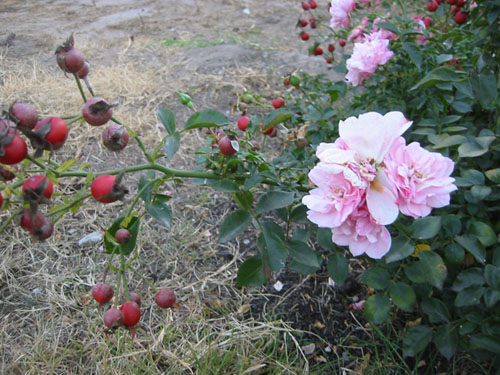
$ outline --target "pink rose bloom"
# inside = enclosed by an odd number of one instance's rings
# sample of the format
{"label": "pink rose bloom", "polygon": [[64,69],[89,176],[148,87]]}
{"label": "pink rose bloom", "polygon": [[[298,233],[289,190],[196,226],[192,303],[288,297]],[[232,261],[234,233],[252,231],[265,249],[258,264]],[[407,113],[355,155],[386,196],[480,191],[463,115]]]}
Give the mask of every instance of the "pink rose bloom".
{"label": "pink rose bloom", "polygon": [[406,215],[417,218],[429,215],[432,209],[447,206],[450,201],[450,193],[458,189],[453,183],[455,179],[450,176],[454,168],[454,161],[436,152],[430,152],[421,147],[419,143],[414,142],[406,146],[404,138],[400,137],[394,143],[384,161],[387,177],[397,189],[398,195],[397,203],[401,212]]}
{"label": "pink rose bloom", "polygon": [[355,0],[332,0],[330,10],[331,17],[330,26],[333,28],[346,28],[350,26],[350,21],[349,14],[354,10],[355,6]]}
{"label": "pink rose bloom", "polygon": [[357,86],[374,73],[379,65],[385,64],[394,54],[388,47],[390,41],[382,38],[382,33],[378,31],[367,36],[365,40],[361,43],[355,43],[352,56],[346,61],[346,64],[348,71],[346,78],[353,86]]}
{"label": "pink rose bloom", "polygon": [[362,39],[364,28],[362,25],[357,25],[359,26],[354,27],[349,34],[348,39],[350,41],[356,41],[361,38]]}
{"label": "pink rose bloom", "polygon": [[423,30],[427,29],[426,28],[426,26],[423,20],[420,16],[414,16],[413,19],[415,21],[419,24],[419,28],[418,26],[417,31],[421,31],[422,33],[423,34],[419,34],[416,36],[416,40],[417,44],[424,45],[428,43],[428,41],[426,37],[423,33]]}
{"label": "pink rose bloom", "polygon": [[309,220],[321,227],[333,228],[341,225],[347,218],[355,210],[362,200],[364,192],[350,183],[342,173],[332,173],[326,168],[322,168],[321,163],[309,172],[309,179],[319,187],[310,191],[309,195],[303,197],[302,203],[310,209],[307,214]]}
{"label": "pink rose bloom", "polygon": [[385,29],[381,28],[378,27],[378,23],[386,21],[378,17],[374,21],[372,27],[372,33],[375,32],[379,32],[379,37],[382,39],[386,39],[390,40],[397,39],[397,35],[390,31]]}
{"label": "pink rose bloom", "polygon": [[372,218],[366,205],[362,205],[340,227],[332,228],[332,241],[336,244],[342,246],[348,246],[351,253],[355,256],[359,256],[365,253],[370,257],[374,259],[381,259],[390,249],[392,241],[389,232],[385,226],[377,224]]}

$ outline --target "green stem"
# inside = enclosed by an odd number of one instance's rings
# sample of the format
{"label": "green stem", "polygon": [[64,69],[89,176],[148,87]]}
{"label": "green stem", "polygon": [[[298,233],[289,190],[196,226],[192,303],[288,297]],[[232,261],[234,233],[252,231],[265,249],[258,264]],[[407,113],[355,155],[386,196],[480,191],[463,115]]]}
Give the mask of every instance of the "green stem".
{"label": "green stem", "polygon": [[79,78],[77,73],[73,73],[74,76],[78,87],[79,91],[84,103],[88,102],[82,86]]}
{"label": "green stem", "polygon": [[[64,211],[63,215],[66,211],[75,205],[79,202],[86,199],[90,197],[92,195],[89,193],[75,200],[74,201],[60,207],[53,211],[48,214],[50,216],[58,213]],[[59,220],[59,216],[56,220],[56,221]]]}
{"label": "green stem", "polygon": [[158,291],[157,288],[138,271],[133,267],[131,266],[129,266],[129,270],[130,269],[138,276],[144,280],[144,281],[154,292],[155,293]]}
{"label": "green stem", "polygon": [[137,203],[139,199],[143,193],[150,185],[154,184],[159,181],[163,179],[165,177],[160,177],[148,182],[148,183],[143,186],[139,192],[135,195],[134,199],[129,208],[126,216],[128,217],[129,216],[132,214],[133,209]]}
{"label": "green stem", "polygon": [[130,301],[129,293],[128,288],[125,271],[125,258],[123,253],[121,251],[120,253],[120,272],[122,277],[123,283],[123,287],[126,300],[126,301]]}
{"label": "green stem", "polygon": [[81,120],[82,118],[83,120],[83,116],[78,116],[76,117],[75,117],[68,121],[66,124],[69,125],[73,124],[73,123]]}
{"label": "green stem", "polygon": [[24,207],[20,207],[0,226],[0,233],[2,233],[9,224],[24,210]]}

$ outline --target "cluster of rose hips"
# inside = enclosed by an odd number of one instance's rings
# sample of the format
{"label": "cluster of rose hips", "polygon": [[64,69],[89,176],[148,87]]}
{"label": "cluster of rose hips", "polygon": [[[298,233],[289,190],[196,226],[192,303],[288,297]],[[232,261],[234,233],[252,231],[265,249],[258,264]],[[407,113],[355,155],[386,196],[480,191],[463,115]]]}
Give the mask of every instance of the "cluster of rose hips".
{"label": "cluster of rose hips", "polygon": [[[141,299],[139,295],[133,292],[129,292],[129,301],[123,303],[119,308],[113,307],[109,309],[104,313],[103,318],[104,323],[108,329],[120,326],[133,327],[139,322],[141,315],[140,307],[141,305]],[[114,297],[114,291],[112,287],[105,283],[97,283],[92,288],[92,297],[101,305],[108,303]],[[154,298],[156,304],[162,308],[169,308],[174,307],[176,300],[176,296],[173,290],[169,288],[163,288],[158,290]]]}
{"label": "cluster of rose hips", "polygon": [[[45,150],[52,152],[62,148],[67,138],[69,131],[68,125],[83,118],[89,124],[93,126],[102,126],[112,119],[112,105],[102,98],[94,96],[87,100],[82,108],[81,115],[76,116],[68,123],[61,118],[52,116],[40,120],[36,109],[29,103],[17,102],[11,105],[8,111],[3,113],[0,119],[0,178],[4,181],[10,181],[16,178],[17,164],[21,162],[28,157],[28,147],[23,135],[30,141],[34,151],[33,155],[35,159],[41,156]],[[47,204],[53,193],[53,183],[48,177],[35,175],[28,178],[24,183],[22,189],[24,204],[29,207],[20,213],[19,220],[20,226],[38,240],[45,240],[53,234],[53,225],[39,209],[40,204]],[[74,39],[71,35],[67,41],[57,48],[55,53],[57,63],[64,72],[72,74],[85,82],[89,90],[93,96],[92,88],[88,80],[89,66],[83,55],[74,45]],[[95,178],[91,186],[91,191],[94,198],[103,203],[109,203],[121,199],[127,190],[119,185],[120,176],[105,175]],[[127,145],[129,138],[127,130],[119,124],[113,123],[102,132],[103,145],[111,151],[120,151]],[[0,194],[0,208],[3,203],[3,198]]]}
{"label": "cluster of rose hips", "polygon": [[[464,11],[464,7],[467,3],[467,0],[446,0],[446,2],[450,7],[450,12],[454,15],[454,19],[457,24],[462,24],[466,22],[468,15],[466,11]],[[432,0],[427,3],[427,10],[431,12],[435,12],[438,8],[440,4],[444,4],[445,0]]]}
{"label": "cluster of rose hips", "polygon": [[[309,25],[311,29],[316,29],[318,25],[319,20],[312,15],[308,18],[299,18],[297,22],[297,27],[305,28]],[[305,11],[309,11],[313,9],[316,9],[318,5],[316,1],[302,2],[302,9]],[[335,51],[335,47],[333,44],[329,44],[327,48],[329,55],[325,57],[325,61],[330,65],[333,61],[333,52]],[[324,54],[324,49],[319,45],[315,45],[311,48],[310,53],[315,56],[319,56]],[[310,34],[306,31],[301,31],[299,35],[303,41],[308,41],[310,38]],[[338,42],[341,47],[345,47],[346,43],[344,39],[340,39]]]}

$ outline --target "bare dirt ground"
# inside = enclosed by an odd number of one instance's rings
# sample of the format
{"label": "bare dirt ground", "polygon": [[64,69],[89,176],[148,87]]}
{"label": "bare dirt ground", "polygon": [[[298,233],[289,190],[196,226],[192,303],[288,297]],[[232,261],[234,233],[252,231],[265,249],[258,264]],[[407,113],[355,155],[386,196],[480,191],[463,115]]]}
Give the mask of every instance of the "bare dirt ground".
{"label": "bare dirt ground", "polygon": [[[142,295],[144,302],[140,329],[134,341],[123,331],[104,335],[101,320],[102,313],[89,297],[90,286],[101,279],[106,262],[99,243],[78,246],[78,239],[106,227],[127,207],[119,204],[103,207],[90,203],[75,214],[67,214],[56,226],[55,235],[45,243],[35,243],[17,227],[10,225],[0,240],[0,374],[126,374],[130,373],[167,374],[304,374],[316,367],[315,373],[330,373],[341,366],[354,369],[363,362],[364,350],[349,342],[355,357],[361,358],[359,363],[335,348],[354,328],[344,321],[351,315],[344,309],[348,299],[336,295],[323,276],[304,278],[293,275],[280,275],[285,287],[281,293],[271,287],[246,290],[235,288],[234,281],[238,265],[255,250],[253,233],[249,232],[229,244],[217,245],[217,227],[232,208],[230,200],[221,193],[171,183],[164,188],[172,191],[173,226],[168,230],[150,221],[144,222],[139,243],[140,255],[136,268],[159,287],[168,286],[176,290],[182,309],[165,313],[152,306],[152,291],[138,278],[131,275],[130,286]],[[98,95],[119,101],[116,116],[142,136],[147,146],[153,147],[163,134],[154,113],[161,105],[175,112],[179,124],[191,114],[178,101],[175,91],[189,92],[197,108],[219,110],[234,119],[239,115],[231,111],[238,94],[246,90],[262,93],[272,98],[283,90],[281,77],[296,69],[332,75],[323,59],[309,57],[295,25],[300,9],[298,1],[222,0],[153,0],[147,1],[119,0],[41,0],[37,1],[3,0],[0,5],[1,43],[13,32],[14,37],[0,47],[0,95],[2,107],[16,100],[26,100],[34,104],[40,115],[72,115],[80,110],[81,100],[73,82],[56,67],[54,49],[73,32],[78,47],[91,63],[90,79]],[[71,129],[67,147],[55,156],[56,162],[76,158],[100,170],[145,162],[136,145],[127,147],[118,157],[100,147],[100,131],[83,124]],[[182,148],[170,164],[177,169],[192,166],[194,152],[204,140],[199,136],[183,140]],[[61,200],[82,182],[75,179],[62,182],[57,188]],[[356,293],[356,284],[338,293],[351,296]],[[130,176],[129,184],[133,185],[139,176]],[[310,342],[317,347],[309,354]],[[339,364],[325,365],[327,359]]]}

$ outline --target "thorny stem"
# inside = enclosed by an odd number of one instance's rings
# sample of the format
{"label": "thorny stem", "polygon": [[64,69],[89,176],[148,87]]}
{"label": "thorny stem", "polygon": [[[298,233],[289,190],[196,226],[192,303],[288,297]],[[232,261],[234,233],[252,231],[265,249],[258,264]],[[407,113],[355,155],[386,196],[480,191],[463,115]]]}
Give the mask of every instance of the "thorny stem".
{"label": "thorny stem", "polygon": [[88,102],[82,86],[79,78],[77,73],[73,73],[74,76],[78,87],[79,91],[84,103]]}

